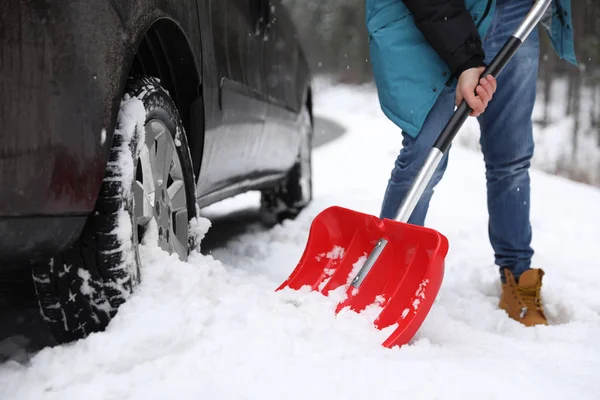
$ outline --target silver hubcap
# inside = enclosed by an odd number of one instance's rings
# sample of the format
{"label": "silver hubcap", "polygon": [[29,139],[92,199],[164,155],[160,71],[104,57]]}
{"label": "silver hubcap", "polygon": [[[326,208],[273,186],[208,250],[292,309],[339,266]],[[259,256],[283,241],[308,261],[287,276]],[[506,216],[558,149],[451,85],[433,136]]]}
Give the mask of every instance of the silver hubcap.
{"label": "silver hubcap", "polygon": [[141,237],[147,230],[151,221],[155,221],[156,225],[159,246],[164,250],[170,253],[176,253],[182,261],[188,258],[188,217],[185,187],[182,168],[172,135],[164,124],[158,120],[151,120],[146,124],[145,135],[145,142],[140,152],[134,187],[134,226],[136,238],[141,241]]}

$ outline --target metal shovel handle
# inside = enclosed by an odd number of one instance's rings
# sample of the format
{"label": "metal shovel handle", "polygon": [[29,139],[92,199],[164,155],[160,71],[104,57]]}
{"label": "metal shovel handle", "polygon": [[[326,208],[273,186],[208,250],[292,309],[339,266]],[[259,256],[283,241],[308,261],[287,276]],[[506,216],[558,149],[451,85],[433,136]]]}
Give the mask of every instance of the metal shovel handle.
{"label": "metal shovel handle", "polygon": [[[433,174],[456,135],[472,111],[464,99],[438,137],[412,185],[398,210],[394,219],[399,222],[407,222],[430,181]],[[537,25],[553,0],[536,0],[532,8],[524,19],[484,71],[482,77],[490,75],[497,77],[501,72],[531,32]],[[371,269],[388,243],[386,239],[382,238],[378,242],[367,258],[361,269],[352,281],[352,286],[358,287]]]}

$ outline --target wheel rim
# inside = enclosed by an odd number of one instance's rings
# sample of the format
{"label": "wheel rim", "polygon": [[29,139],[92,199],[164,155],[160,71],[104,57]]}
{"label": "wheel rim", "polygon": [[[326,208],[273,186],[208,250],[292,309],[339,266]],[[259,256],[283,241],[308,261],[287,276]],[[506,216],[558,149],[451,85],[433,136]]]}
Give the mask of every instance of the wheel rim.
{"label": "wheel rim", "polygon": [[186,260],[188,253],[188,218],[187,199],[182,167],[172,134],[162,121],[154,119],[147,122],[145,129],[145,140],[141,149],[136,170],[136,179],[134,184],[134,236],[140,244],[151,225],[155,223],[159,247],[169,253],[176,253],[181,260]]}

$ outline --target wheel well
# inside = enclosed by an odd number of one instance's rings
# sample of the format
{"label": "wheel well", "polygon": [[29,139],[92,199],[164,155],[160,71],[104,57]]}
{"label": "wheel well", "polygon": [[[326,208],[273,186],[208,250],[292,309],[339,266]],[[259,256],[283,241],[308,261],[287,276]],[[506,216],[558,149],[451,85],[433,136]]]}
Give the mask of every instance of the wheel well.
{"label": "wheel well", "polygon": [[146,32],[137,49],[130,72],[130,76],[146,75],[156,77],[160,79],[162,87],[167,90],[176,105],[181,117],[187,136],[188,142],[192,155],[196,177],[199,171],[201,152],[201,148],[203,141],[201,134],[190,134],[193,124],[195,130],[203,131],[203,126],[199,127],[195,125],[204,121],[197,121],[192,114],[192,107],[198,107],[202,108],[202,104],[193,104],[202,94],[200,79],[192,50],[186,36],[177,24],[169,19],[164,18],[156,21]]}

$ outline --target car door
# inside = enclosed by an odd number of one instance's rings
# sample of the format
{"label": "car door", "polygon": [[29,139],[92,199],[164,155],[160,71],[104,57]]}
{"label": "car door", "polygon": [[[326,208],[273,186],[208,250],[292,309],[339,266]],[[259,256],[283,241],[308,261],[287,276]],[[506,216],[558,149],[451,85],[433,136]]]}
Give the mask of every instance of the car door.
{"label": "car door", "polygon": [[298,36],[291,18],[285,7],[280,0],[265,0],[269,3],[267,19],[268,23],[263,37],[264,49],[266,91],[269,101],[265,131],[265,136],[263,152],[270,163],[269,168],[280,170],[287,168],[294,162],[298,152],[301,131],[298,124],[298,114],[303,104],[303,94],[297,88],[303,86],[297,79],[306,71],[298,71],[300,52]]}
{"label": "car door", "polygon": [[204,153],[202,181],[198,183],[211,192],[252,176],[256,169],[256,159],[259,155],[259,142],[264,136],[264,125],[267,113],[267,105],[265,93],[266,87],[263,64],[264,46],[261,33],[264,26],[264,13],[263,0],[208,0],[208,11],[210,20],[215,70],[217,75],[219,118],[212,122],[217,126],[208,126]]}

